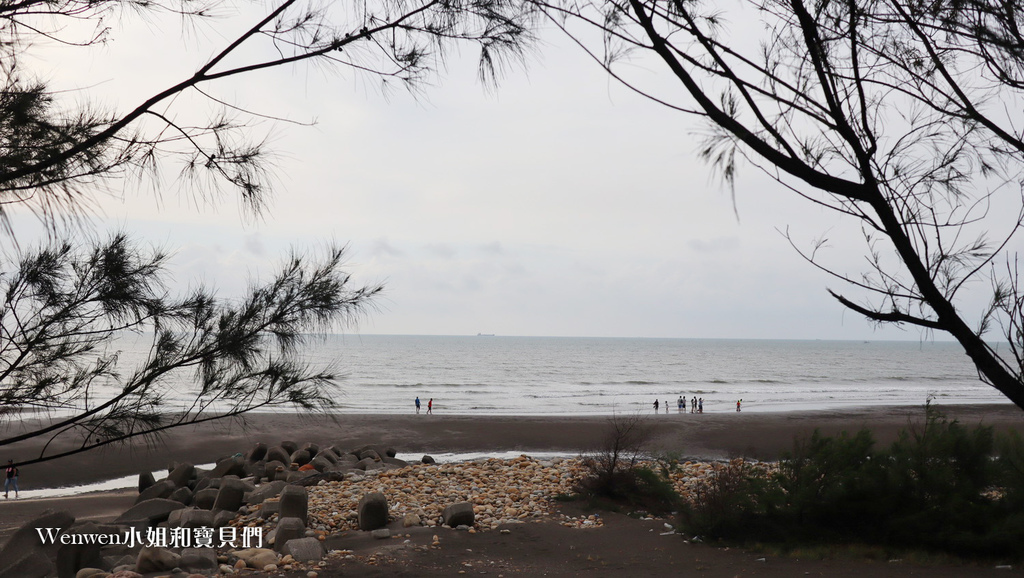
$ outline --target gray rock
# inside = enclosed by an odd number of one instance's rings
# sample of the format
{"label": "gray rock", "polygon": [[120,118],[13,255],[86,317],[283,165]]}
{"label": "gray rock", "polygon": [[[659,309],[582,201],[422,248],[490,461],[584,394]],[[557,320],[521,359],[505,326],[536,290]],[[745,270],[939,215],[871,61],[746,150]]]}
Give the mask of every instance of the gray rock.
{"label": "gray rock", "polygon": [[308,442],[301,448],[309,451],[310,455],[314,456],[319,453],[320,449],[318,444],[314,442]]}
{"label": "gray rock", "polygon": [[175,516],[179,527],[187,528],[214,527],[214,513],[210,510],[194,508],[189,508],[174,512],[168,520],[170,525],[174,528]]}
{"label": "gray rock", "polygon": [[147,520],[151,526],[168,519],[170,512],[185,507],[182,503],[167,499],[155,498],[138,503],[115,519],[114,523],[123,523],[138,520]]}
{"label": "gray rock", "polygon": [[226,526],[236,517],[236,513],[234,511],[223,510],[215,512],[213,519],[213,526],[218,528]]}
{"label": "gray rock", "polygon": [[136,560],[136,554],[122,554],[124,555],[112,556],[104,556],[104,561],[103,568],[109,568],[111,572],[116,571],[112,569],[122,566],[128,566],[133,567]]}
{"label": "gray rock", "polygon": [[309,463],[319,472],[324,472],[329,468],[334,466],[336,463],[331,461],[319,453],[318,455],[313,458]]}
{"label": "gray rock", "polygon": [[315,472],[292,483],[292,485],[307,487],[319,485],[321,481],[327,482],[334,481],[344,481],[344,472],[327,472],[319,473]]}
{"label": "gray rock", "polygon": [[394,448],[377,444],[370,444],[362,447],[352,452],[358,456],[367,450],[371,450],[378,454],[381,458],[386,457],[396,457],[397,453]]}
{"label": "gray rock", "polygon": [[267,482],[248,494],[246,500],[247,504],[254,505],[263,503],[266,499],[275,497],[280,494],[283,488],[287,486],[286,482],[281,480]]}
{"label": "gray rock", "polygon": [[346,465],[353,466],[359,461],[358,457],[350,453],[346,453],[339,456],[337,462],[338,465]]}
{"label": "gray rock", "polygon": [[152,472],[143,472],[139,474],[138,489],[140,493],[155,484],[155,480],[154,476]]}
{"label": "gray rock", "polygon": [[286,450],[289,455],[295,452],[299,447],[297,443],[292,441],[286,441],[281,441],[279,444],[282,448]]}
{"label": "gray rock", "polygon": [[423,464],[434,464],[436,463],[434,459],[431,456],[427,455],[423,455],[420,461]]}
{"label": "gray rock", "polygon": [[382,458],[382,462],[387,465],[395,466],[399,468],[408,467],[409,463],[403,460],[395,458],[387,457]]}
{"label": "gray rock", "polygon": [[80,569],[75,575],[75,578],[90,578],[93,576],[102,575],[106,576],[108,573],[104,570],[100,568],[87,568],[89,567]]}
{"label": "gray rock", "polygon": [[370,531],[386,526],[388,522],[388,505],[387,500],[384,494],[379,492],[373,492],[362,497],[358,503],[357,509],[359,530]]}
{"label": "gray rock", "polygon": [[324,550],[320,541],[314,537],[301,538],[289,540],[284,546],[281,553],[286,555],[290,554],[296,561],[303,562],[312,562],[321,560],[324,555]]}
{"label": "gray rock", "polygon": [[45,578],[56,573],[53,563],[44,551],[37,549],[31,549],[16,557],[13,555],[8,558],[0,558],[0,574],[0,578]]}
{"label": "gray rock", "polygon": [[[62,544],[57,551],[56,560],[57,574],[59,578],[73,578],[81,568],[102,566],[103,562],[100,552],[101,545],[97,543],[81,543],[85,540],[71,538],[67,544]],[[71,536],[106,534],[108,532],[102,531],[94,522],[87,522],[79,526],[73,527],[66,533]]]}
{"label": "gray rock", "polygon": [[209,476],[209,472],[196,470],[200,472],[197,474],[199,477],[196,481],[192,488],[194,494],[202,490],[209,488],[212,480]]}
{"label": "gray rock", "polygon": [[221,486],[212,509],[221,510],[237,511],[242,504],[246,488],[245,484],[238,479],[222,479]]}
{"label": "gray rock", "polygon": [[305,487],[289,485],[282,489],[280,494],[279,507],[280,517],[285,518],[292,517],[300,519],[304,525],[307,523],[308,501],[308,495]]}
{"label": "gray rock", "polygon": [[33,550],[48,551],[55,553],[60,544],[44,546],[41,542],[36,528],[50,528],[65,529],[71,527],[76,518],[68,511],[56,511],[48,508],[38,516],[31,520],[15,531],[0,550],[0,571],[9,561],[13,562],[20,559],[26,553]]}
{"label": "gray rock", "polygon": [[193,493],[187,486],[183,486],[176,489],[169,495],[167,499],[177,501],[187,506],[192,504],[193,498]]}
{"label": "gray rock", "polygon": [[145,546],[140,551],[136,563],[136,571],[142,574],[172,570],[180,565],[181,559],[180,555],[166,548],[152,547]]}
{"label": "gray rock", "polygon": [[193,506],[204,509],[212,509],[216,500],[219,490],[214,488],[206,488],[195,492],[193,499]]}
{"label": "gray rock", "polygon": [[269,519],[272,515],[280,513],[279,512],[280,505],[279,501],[265,501],[262,505],[260,512],[260,517],[264,519]]}
{"label": "gray rock", "polygon": [[443,523],[453,528],[462,525],[472,526],[475,522],[475,516],[472,503],[466,502],[461,502],[447,506],[444,510],[442,515]]}
{"label": "gray rock", "polygon": [[263,461],[259,461],[255,462],[247,462],[245,468],[246,475],[252,478],[253,482],[257,484],[266,476],[266,463]]}
{"label": "gray rock", "polygon": [[264,548],[249,548],[251,549],[236,550],[232,552],[233,555],[246,563],[247,567],[261,570],[266,566],[270,564],[276,564],[278,560],[277,554],[272,550]]}
{"label": "gray rock", "polygon": [[284,476],[280,474],[287,471],[287,469],[283,463],[275,460],[267,462],[265,466],[265,475],[268,481],[274,481],[278,479],[284,482]]}
{"label": "gray rock", "polygon": [[151,499],[162,498],[168,498],[177,487],[172,480],[165,479],[157,482],[140,493],[135,502],[137,504]]}
{"label": "gray rock", "polygon": [[245,491],[247,493],[254,491],[256,489],[256,485],[251,478],[239,479],[235,476],[228,475],[223,479],[237,479],[242,484]]}
{"label": "gray rock", "polygon": [[268,446],[261,442],[255,445],[250,451],[247,457],[247,461],[251,463],[259,461],[264,460],[267,454],[268,450]]}
{"label": "gray rock", "polygon": [[376,461],[380,461],[382,457],[379,453],[374,450],[370,449],[366,449],[359,452],[358,456],[360,459],[360,461],[369,460]]}
{"label": "gray rock", "polygon": [[387,539],[391,537],[391,531],[387,528],[381,528],[371,531],[371,537],[375,539]]}
{"label": "gray rock", "polygon": [[307,464],[311,460],[311,456],[308,450],[297,450],[291,454],[289,458],[291,464],[297,464],[300,466]]}
{"label": "gray rock", "polygon": [[184,487],[188,485],[195,475],[196,470],[193,464],[186,462],[178,465],[168,474],[167,479],[172,481],[177,488]]}
{"label": "gray rock", "polygon": [[280,551],[284,548],[288,541],[304,537],[306,528],[304,523],[299,518],[280,518],[276,531],[275,538],[275,550]]}
{"label": "gray rock", "polygon": [[290,483],[297,482],[307,477],[317,474],[316,470],[311,470],[307,471],[287,471],[284,480]]}
{"label": "gray rock", "polygon": [[280,446],[275,446],[267,450],[266,459],[268,463],[276,461],[281,464],[290,463],[289,458],[292,452],[289,452],[284,448]]}
{"label": "gray rock", "polygon": [[314,460],[317,458],[322,458],[333,464],[338,463],[338,455],[336,454],[328,448],[320,451],[314,456]]}
{"label": "gray rock", "polygon": [[218,570],[217,552],[212,548],[186,548],[181,551],[180,565],[182,569],[188,572],[207,574],[215,574]]}
{"label": "gray rock", "polygon": [[245,475],[245,458],[239,454],[219,460],[216,466],[210,473],[210,478],[223,477],[229,475],[241,476]]}

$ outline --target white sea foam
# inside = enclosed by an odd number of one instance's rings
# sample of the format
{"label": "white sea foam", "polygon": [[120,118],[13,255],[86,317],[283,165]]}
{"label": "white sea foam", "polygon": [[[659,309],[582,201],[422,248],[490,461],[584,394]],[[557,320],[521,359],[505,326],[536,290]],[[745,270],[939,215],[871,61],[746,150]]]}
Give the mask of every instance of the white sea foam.
{"label": "white sea foam", "polygon": [[[343,413],[407,413],[413,410],[413,399],[419,395],[425,413],[427,400],[433,398],[436,413],[504,415],[596,415],[651,410],[653,400],[668,401],[672,412],[679,396],[704,398],[706,412],[731,411],[742,397],[744,411],[778,411],[876,405],[922,405],[930,395],[940,403],[1008,403],[999,393],[978,381],[977,372],[957,344],[949,342],[872,342],[598,338],[550,338],[486,336],[402,336],[353,335],[311,339],[302,350],[304,359],[317,366],[332,366],[343,379],[336,399]],[[123,373],[128,373],[127,365],[142,358],[147,342],[131,335],[117,343]],[[168,410],[188,405],[187,387],[195,378],[185,373],[169,381]]]}

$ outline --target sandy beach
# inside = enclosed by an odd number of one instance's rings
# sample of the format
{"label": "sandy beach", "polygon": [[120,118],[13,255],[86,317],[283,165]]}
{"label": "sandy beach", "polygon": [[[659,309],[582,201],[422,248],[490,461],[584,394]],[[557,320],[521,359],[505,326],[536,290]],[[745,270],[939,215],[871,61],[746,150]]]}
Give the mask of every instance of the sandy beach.
{"label": "sandy beach", "polygon": [[[607,435],[610,417],[588,416],[447,416],[442,413],[411,415],[302,415],[285,413],[250,415],[245,422],[225,421],[171,429],[150,444],[141,441],[125,446],[110,446],[49,462],[22,467],[20,482],[23,489],[81,485],[151,471],[158,474],[175,462],[209,463],[237,452],[247,452],[257,441],[273,445],[283,440],[353,447],[376,443],[392,446],[405,458],[443,452],[554,451],[572,455],[598,448]],[[819,429],[828,434],[870,428],[879,444],[888,444],[909,422],[924,419],[922,407],[881,406],[842,410],[786,412],[661,413],[642,416],[651,431],[650,453],[689,458],[718,459],[737,457],[773,460],[792,447],[794,438]],[[940,408],[944,413],[966,425],[981,423],[999,428],[1016,428],[1024,432],[1024,413],[1011,405],[953,405]],[[46,440],[31,440],[4,447],[0,458],[22,461],[39,456]],[[72,444],[51,444],[46,453],[61,452]]]}
{"label": "sandy beach", "polygon": [[[250,416],[245,423],[225,422],[173,429],[154,443],[104,449],[22,468],[21,489],[78,485],[151,471],[159,478],[174,462],[208,463],[237,452],[245,452],[258,441],[274,445],[282,440],[334,444],[347,449],[378,442],[395,448],[400,458],[415,460],[424,454],[454,452],[561,452],[572,455],[597,449],[607,436],[610,417],[448,416],[439,413],[432,415],[360,415],[302,416],[291,414],[259,414]],[[737,457],[773,460],[791,447],[795,438],[808,435],[816,428],[828,433],[869,428],[881,445],[891,442],[901,428],[924,419],[922,407],[868,407],[859,409],[799,412],[678,414],[674,412],[643,416],[651,432],[649,447],[652,454],[691,459],[719,459]],[[22,524],[48,508],[67,509],[79,519],[109,520],[130,506],[136,495],[131,490],[85,494],[64,498],[0,500],[0,541]],[[1024,413],[1011,405],[957,405],[939,408],[947,415],[968,426],[980,423],[1000,430],[1011,428],[1024,433]],[[2,457],[21,461],[38,455],[44,442],[29,441],[6,447]],[[61,447],[52,446],[47,451],[61,451]],[[633,522],[623,521],[621,525],[626,528]]]}

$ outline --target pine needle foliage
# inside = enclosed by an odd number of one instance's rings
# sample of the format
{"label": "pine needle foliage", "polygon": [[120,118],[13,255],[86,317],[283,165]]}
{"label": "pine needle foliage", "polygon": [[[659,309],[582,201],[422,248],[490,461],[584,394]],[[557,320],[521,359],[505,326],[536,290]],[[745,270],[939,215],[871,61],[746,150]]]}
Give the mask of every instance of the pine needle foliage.
{"label": "pine needle foliage", "polygon": [[[270,281],[252,284],[244,298],[236,301],[223,300],[204,288],[195,289],[183,297],[171,297],[164,287],[167,255],[159,250],[144,249],[121,233],[104,242],[77,249],[69,242],[59,242],[25,253],[17,263],[7,263],[0,277],[0,425],[41,416],[38,427],[0,439],[0,447],[39,437],[62,441],[60,452],[47,452],[20,463],[27,464],[54,459],[141,436],[151,436],[172,427],[243,415],[248,412],[282,406],[307,411],[322,411],[334,407],[338,377],[330,368],[311,368],[300,356],[301,347],[311,336],[338,329],[359,319],[383,287],[376,285],[353,287],[350,276],[342,270],[344,248],[330,246],[319,259],[293,254]],[[116,340],[127,333],[151,340],[147,357],[135,367],[122,368]],[[191,401],[184,407],[170,404],[167,399],[170,393]],[[172,389],[182,382],[194,384],[184,392]]]}

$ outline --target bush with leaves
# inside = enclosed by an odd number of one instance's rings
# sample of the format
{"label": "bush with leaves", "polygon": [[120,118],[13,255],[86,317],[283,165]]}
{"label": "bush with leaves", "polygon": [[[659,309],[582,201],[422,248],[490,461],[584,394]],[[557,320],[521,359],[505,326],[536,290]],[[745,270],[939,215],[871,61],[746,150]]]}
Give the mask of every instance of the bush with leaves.
{"label": "bush with leaves", "polygon": [[[22,419],[30,409],[47,417],[35,427],[0,440],[0,447],[33,438],[49,438],[42,454],[21,464],[46,461],[178,426],[243,415],[253,410],[285,405],[309,411],[334,407],[335,375],[328,369],[312,369],[300,360],[297,350],[309,334],[331,330],[355,319],[369,305],[381,286],[350,287],[350,277],[341,270],[344,249],[332,247],[318,263],[294,254],[270,282],[252,285],[244,299],[229,303],[200,288],[181,298],[170,297],[163,288],[166,254],[144,250],[119,233],[106,242],[77,250],[67,241],[31,252],[0,275],[0,426]],[[123,372],[111,344],[125,331],[152,337],[149,354],[139,366]],[[171,387],[184,381],[195,385],[184,393],[190,401],[186,407],[167,407],[165,402]],[[46,453],[57,439],[62,450]]]}
{"label": "bush with leaves", "polygon": [[907,426],[888,450],[876,451],[873,437],[867,429],[852,435],[824,436],[818,431],[794,444],[794,450],[780,460],[778,471],[766,484],[736,471],[726,472],[683,511],[682,527],[687,531],[728,540],[793,544],[822,543],[866,543],[888,548],[923,549],[968,556],[1019,559],[1024,551],[1024,517],[1020,509],[1024,444],[1016,434],[997,439],[991,427],[967,428],[927,405],[923,424]]}
{"label": "bush with leaves", "polygon": [[678,497],[671,483],[661,471],[640,465],[644,456],[644,448],[650,439],[650,431],[639,414],[633,414],[627,417],[615,415],[609,419],[609,432],[600,450],[584,458],[583,463],[590,473],[579,482],[576,491],[583,495],[605,499],[654,512],[667,512],[673,510],[678,502]]}
{"label": "bush with leaves", "polygon": [[711,473],[694,484],[691,491],[680,503],[680,528],[693,535],[717,537],[729,536],[735,539],[740,536],[755,536],[764,531],[762,524],[765,517],[756,515],[762,510],[758,498],[764,496],[769,489],[764,470],[740,458],[724,463],[711,464]]}

